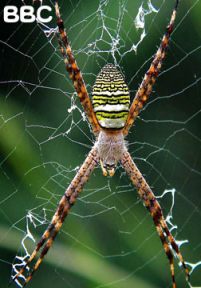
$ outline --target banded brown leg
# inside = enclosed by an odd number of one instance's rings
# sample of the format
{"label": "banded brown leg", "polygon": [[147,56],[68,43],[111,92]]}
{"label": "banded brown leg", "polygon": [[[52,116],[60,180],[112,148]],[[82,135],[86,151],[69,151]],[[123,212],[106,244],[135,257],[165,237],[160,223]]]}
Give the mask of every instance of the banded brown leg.
{"label": "banded brown leg", "polygon": [[82,190],[85,184],[88,180],[95,167],[99,162],[99,156],[96,148],[93,147],[83,164],[79,170],[71,183],[65,192],[60,201],[57,209],[52,219],[50,224],[43,234],[29,258],[24,266],[20,270],[14,278],[13,281],[17,280],[19,281],[20,276],[23,275],[27,267],[31,266],[30,265],[37,255],[38,251],[42,249],[42,250],[38,259],[31,270],[27,277],[25,277],[25,282],[21,285],[25,286],[32,278],[34,273],[38,269],[44,258],[47,253],[51,247],[56,236],[61,228],[62,225],[71,208],[74,204],[79,194]]}
{"label": "banded brown leg", "polygon": [[154,194],[139,170],[132,159],[132,158],[127,150],[123,155],[121,162],[122,167],[124,168],[131,180],[133,184],[137,189],[138,193],[144,204],[150,213],[152,217],[157,230],[159,236],[168,259],[169,259],[170,267],[172,278],[173,288],[177,287],[176,286],[174,269],[173,256],[171,249],[173,250],[179,259],[185,272],[187,282],[189,282],[189,278],[190,276],[182,255],[177,244],[168,227],[164,218],[161,207]]}

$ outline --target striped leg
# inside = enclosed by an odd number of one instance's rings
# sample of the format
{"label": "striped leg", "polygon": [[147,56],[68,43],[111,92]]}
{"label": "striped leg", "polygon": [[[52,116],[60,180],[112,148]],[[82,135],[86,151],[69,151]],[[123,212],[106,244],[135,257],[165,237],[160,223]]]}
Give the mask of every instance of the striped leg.
{"label": "striped leg", "polygon": [[172,278],[173,288],[176,288],[174,265],[174,260],[172,252],[167,241],[162,228],[161,229],[161,225],[157,222],[156,224],[155,222],[156,229],[160,238],[166,254],[169,261],[170,267],[171,276]]}
{"label": "striped leg", "polygon": [[140,86],[137,91],[134,99],[130,108],[129,114],[123,131],[124,135],[127,135],[129,130],[133,124],[136,118],[145,104],[148,99],[148,98],[152,91],[153,86],[159,73],[160,72],[163,61],[166,55],[166,51],[168,46],[171,34],[172,33],[175,21],[177,9],[179,1],[180,0],[176,0],[176,3],[172,13],[171,18],[169,24],[166,29],[166,32],[163,37],[160,46],[155,55],[150,67],[146,73]]}
{"label": "striped leg", "polygon": [[52,219],[52,220],[46,231],[43,234],[35,249],[27,261],[25,265],[17,274],[12,281],[19,280],[20,276],[23,275],[26,269],[35,258],[40,249],[42,249],[39,257],[28,276],[25,278],[25,282],[23,283],[23,287],[31,280],[34,273],[39,267],[48,251],[51,247],[55,238],[71,208],[75,202],[79,194],[82,190],[85,183],[86,183],[95,167],[99,163],[99,158],[98,153],[95,147],[93,147],[83,164],[79,170],[71,183],[62,197],[60,201],[56,212]]}
{"label": "striped leg", "polygon": [[165,220],[163,219],[161,219],[161,225],[168,239],[170,244],[171,244],[171,246],[176,253],[176,254],[178,257],[183,267],[183,268],[185,271],[187,281],[189,281],[189,275],[190,277],[188,269],[185,264],[182,254],[180,253],[178,245],[176,243],[174,238],[170,232],[168,228]]}
{"label": "striped leg", "polygon": [[169,230],[163,215],[162,210],[159,203],[155,197],[151,189],[133,161],[129,153],[130,152],[125,152],[121,160],[121,164],[129,176],[132,182],[137,189],[138,193],[144,204],[150,213],[152,217],[158,233],[164,248],[166,254],[169,260],[171,273],[172,277],[173,288],[176,288],[175,277],[174,270],[173,257],[171,249],[173,250],[181,262],[186,276],[187,281],[189,282],[189,272],[183,259],[183,257],[176,242],[174,238]]}
{"label": "striped leg", "polygon": [[57,0],[55,2],[55,11],[57,20],[57,24],[59,31],[59,44],[62,55],[63,56],[66,69],[69,74],[69,76],[73,83],[75,89],[82,105],[90,123],[92,127],[94,134],[98,133],[100,129],[100,127],[96,118],[96,116],[93,110],[93,107],[84,82],[83,77],[77,64],[75,59],[70,45],[67,36],[62,18],[61,19],[58,2]]}

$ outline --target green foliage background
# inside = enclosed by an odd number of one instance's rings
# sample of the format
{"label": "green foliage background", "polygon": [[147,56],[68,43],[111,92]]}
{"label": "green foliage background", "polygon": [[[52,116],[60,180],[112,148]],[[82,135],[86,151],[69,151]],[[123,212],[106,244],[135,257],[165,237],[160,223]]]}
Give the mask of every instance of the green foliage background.
{"label": "green foliage background", "polygon": [[[73,113],[74,124],[68,110],[72,106],[69,97],[73,92],[73,88],[64,71],[64,66],[59,53],[51,44],[56,45],[56,39],[49,43],[37,24],[7,24],[3,23],[1,27],[0,90],[0,287],[6,287],[9,281],[14,257],[22,253],[21,241],[26,230],[26,215],[29,210],[37,207],[36,213],[43,217],[43,208],[47,209],[47,223],[31,230],[38,240],[51,217],[61,196],[75,174],[73,168],[80,165],[86,156],[94,140],[89,134],[89,127],[76,109]],[[128,137],[129,148],[137,164],[158,196],[166,189],[176,188],[175,204],[173,212],[173,221],[178,227],[176,233],[177,239],[188,239],[190,243],[181,247],[186,260],[195,263],[201,260],[200,230],[201,214],[200,190],[201,184],[201,138],[200,121],[201,101],[200,94],[201,58],[200,54],[201,40],[201,1],[190,1],[184,0],[180,3],[175,30],[162,73],[157,83],[153,97],[162,97],[146,107]],[[29,287],[119,287],[136,287],[140,288],[167,287],[171,285],[168,263],[149,215],[138,201],[135,190],[130,186],[121,190],[124,185],[129,185],[128,177],[123,177],[119,168],[108,186],[108,179],[103,177],[100,169],[96,169],[85,190],[91,196],[78,201],[42,265],[31,283]],[[99,1],[61,1],[61,10],[64,16],[73,48],[77,51],[76,58],[90,89],[100,68],[107,62],[113,61],[110,53],[104,54],[98,53],[90,56],[78,49],[86,47],[86,41],[92,42],[99,37],[99,31],[96,32],[96,24],[87,20],[80,25],[75,25],[97,10]],[[133,96],[149,64],[148,60],[154,53],[168,21],[173,1],[164,1],[159,13],[148,16],[146,22],[147,35],[136,53],[130,53],[122,59],[117,54],[117,59],[125,75]],[[120,53],[127,50],[130,44],[127,39],[136,40],[140,33],[131,27],[130,17],[124,18],[120,35],[125,42]],[[108,1],[106,25],[115,30],[115,24],[111,19],[117,17],[121,5],[125,1]],[[128,1],[125,6],[129,15],[135,17],[140,1]],[[192,274],[192,283],[197,286],[201,285],[201,267]],[[178,287],[187,287],[182,271],[176,267]],[[166,215],[169,211],[171,198],[167,195],[160,201]],[[107,50],[107,43],[101,43],[99,49]],[[162,150],[150,157],[156,146]],[[162,1],[152,1],[156,7],[160,7]],[[107,212],[103,213],[97,203],[101,203]],[[92,191],[97,191],[97,187],[101,190],[93,195]],[[174,93],[176,97],[165,97]],[[65,133],[71,127],[70,134]],[[159,121],[146,121],[150,119]],[[132,78],[138,70],[138,74]],[[80,106],[77,100],[76,105]]]}

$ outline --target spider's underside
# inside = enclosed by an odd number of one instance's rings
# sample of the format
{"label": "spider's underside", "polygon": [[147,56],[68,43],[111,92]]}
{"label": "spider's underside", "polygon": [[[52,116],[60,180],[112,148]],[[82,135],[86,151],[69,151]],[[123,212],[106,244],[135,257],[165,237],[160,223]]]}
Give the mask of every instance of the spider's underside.
{"label": "spider's underside", "polygon": [[[79,194],[96,166],[100,163],[104,176],[108,175],[113,177],[118,161],[125,170],[136,188],[141,199],[152,217],[166,254],[169,261],[172,279],[172,287],[176,288],[173,252],[176,255],[181,263],[186,275],[186,280],[189,281],[189,273],[178,246],[167,225],[161,209],[160,205],[146,181],[132,159],[127,149],[124,139],[150,94],[162,65],[164,59],[175,20],[177,7],[179,1],[177,0],[172,13],[169,24],[148,71],[147,71],[131,105],[130,100],[129,91],[122,75],[113,64],[108,64],[104,66],[97,77],[93,88],[92,101],[89,97],[83,78],[73,55],[59,10],[58,1],[55,1],[55,8],[59,33],[59,46],[64,59],[65,65],[83,107],[96,137],[96,142],[82,165],[69,186],[66,190],[60,201],[57,209],[48,227],[43,234],[35,249],[25,264],[15,276],[14,279],[18,284],[21,277],[24,279],[23,287],[30,281],[34,273],[38,268],[53,242],[65,219]],[[28,276],[22,276],[35,258],[40,249],[41,251],[38,259],[30,271],[28,268]]]}

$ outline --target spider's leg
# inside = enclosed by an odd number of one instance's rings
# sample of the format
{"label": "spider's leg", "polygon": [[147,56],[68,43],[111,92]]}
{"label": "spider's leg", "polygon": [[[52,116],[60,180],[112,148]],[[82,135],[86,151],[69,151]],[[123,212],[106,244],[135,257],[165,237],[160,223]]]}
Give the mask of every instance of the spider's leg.
{"label": "spider's leg", "polygon": [[36,257],[37,253],[40,249],[45,243],[47,241],[51,234],[51,232],[55,230],[56,224],[59,220],[61,213],[62,215],[63,208],[65,204],[65,194],[61,199],[58,206],[57,210],[53,217],[51,222],[43,234],[41,238],[37,244],[36,247],[26,262],[26,263],[19,271],[14,278],[14,280],[24,273],[25,269],[33,260]]}
{"label": "spider's leg", "polygon": [[62,197],[60,201],[56,212],[53,217],[51,222],[36,246],[36,247],[24,266],[20,270],[16,275],[12,281],[18,280],[24,273],[26,268],[35,258],[40,249],[42,250],[38,259],[28,275],[24,281],[23,287],[30,281],[34,273],[39,267],[42,262],[44,257],[52,245],[54,240],[71,208],[75,202],[80,192],[82,191],[83,187],[88,180],[92,172],[99,161],[99,156],[97,150],[94,146],[88,155],[86,159],[74,178]]}
{"label": "spider's leg", "polygon": [[162,219],[161,220],[161,225],[170,243],[172,248],[176,253],[176,254],[180,261],[185,271],[186,275],[187,281],[189,281],[189,277],[190,277],[188,269],[186,266],[185,262],[182,255],[176,242],[173,236],[169,230],[165,220],[164,218]]}
{"label": "spider's leg", "polygon": [[129,114],[123,131],[124,135],[127,135],[129,130],[133,124],[136,118],[145,104],[148,99],[149,95],[151,94],[153,86],[159,73],[164,59],[166,55],[166,51],[169,43],[171,33],[172,33],[176,16],[177,9],[179,1],[180,0],[176,0],[176,4],[173,10],[169,24],[166,29],[166,32],[163,37],[160,45],[149,68],[144,77],[141,84],[138,89],[135,96],[130,108]]}
{"label": "spider's leg", "polygon": [[92,103],[88,94],[84,80],[81,72],[74,57],[65,29],[63,21],[61,17],[58,2],[59,1],[55,0],[55,11],[57,20],[57,24],[59,32],[59,44],[62,55],[63,56],[66,69],[69,74],[69,76],[73,83],[75,89],[82,105],[94,132],[96,134],[100,131],[100,127],[93,109]]}
{"label": "spider's leg", "polygon": [[43,260],[43,259],[51,247],[56,236],[60,229],[62,225],[64,220],[65,220],[66,216],[67,215],[70,208],[70,203],[66,204],[60,219],[58,221],[55,226],[53,233],[52,233],[50,238],[47,241],[41,252],[39,257],[32,269],[31,271],[25,280],[23,287],[25,287],[27,283],[31,280],[34,274],[38,269]]}
{"label": "spider's leg", "polygon": [[189,282],[189,272],[183,259],[183,257],[176,242],[169,229],[164,218],[161,207],[159,203],[153,193],[151,189],[144,178],[141,173],[138,169],[127,150],[123,155],[121,160],[121,164],[129,176],[132,182],[137,189],[138,193],[144,204],[150,213],[152,217],[158,233],[163,245],[166,254],[169,260],[173,283],[173,287],[175,287],[174,272],[172,253],[170,247],[172,248],[182,264],[183,269],[184,269],[187,281]]}
{"label": "spider's leg", "polygon": [[174,261],[173,253],[172,252],[167,241],[162,228],[160,224],[161,223],[155,223],[156,229],[160,238],[166,254],[169,261],[171,274],[172,278],[173,288],[176,288],[175,276]]}

